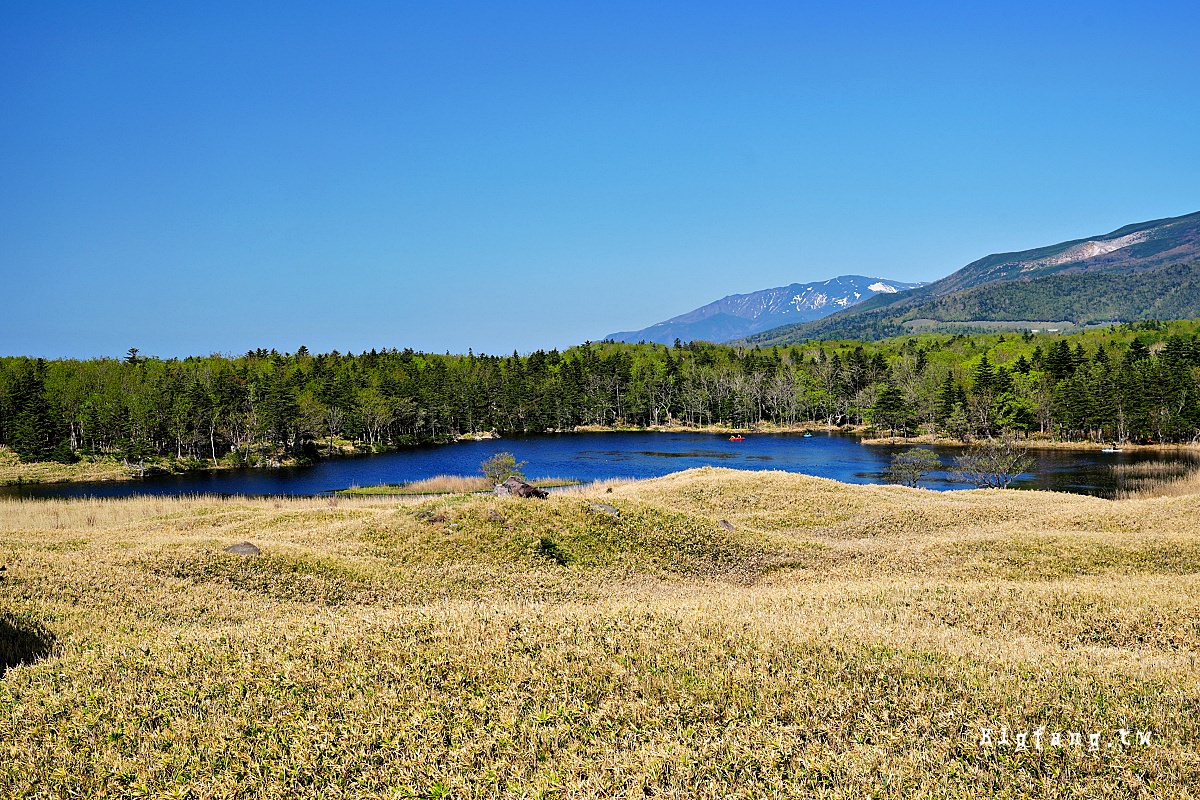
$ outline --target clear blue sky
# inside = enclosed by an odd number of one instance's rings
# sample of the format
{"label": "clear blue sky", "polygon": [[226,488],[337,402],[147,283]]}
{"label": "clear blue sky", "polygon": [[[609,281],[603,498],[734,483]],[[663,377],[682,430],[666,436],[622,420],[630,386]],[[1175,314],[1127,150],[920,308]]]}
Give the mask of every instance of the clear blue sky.
{"label": "clear blue sky", "polygon": [[65,3],[49,0],[0,6],[0,355],[121,356],[129,346],[163,357],[266,348],[355,351],[385,347],[501,353],[567,346],[658,321],[729,294],[852,273],[933,281],[983,255],[1107,232],[1127,223],[1200,211],[1200,12],[1196,3],[797,3],[493,2]]}

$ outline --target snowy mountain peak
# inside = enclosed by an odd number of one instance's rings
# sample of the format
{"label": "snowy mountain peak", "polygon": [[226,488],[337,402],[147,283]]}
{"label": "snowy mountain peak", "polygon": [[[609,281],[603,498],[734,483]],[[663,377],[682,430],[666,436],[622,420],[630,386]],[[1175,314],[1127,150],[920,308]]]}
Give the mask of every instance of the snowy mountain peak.
{"label": "snowy mountain peak", "polygon": [[727,342],[782,325],[819,319],[881,293],[891,294],[924,285],[853,275],[845,275],[814,283],[797,284],[738,295],[731,295],[687,313],[639,330],[611,334],[605,338],[630,342],[644,341],[671,345],[676,338],[682,341],[700,340]]}

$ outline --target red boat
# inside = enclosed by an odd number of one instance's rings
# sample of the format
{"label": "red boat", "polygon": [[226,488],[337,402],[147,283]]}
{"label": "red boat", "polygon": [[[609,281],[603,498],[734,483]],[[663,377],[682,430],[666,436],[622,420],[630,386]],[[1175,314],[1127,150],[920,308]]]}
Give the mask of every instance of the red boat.
{"label": "red boat", "polygon": [[746,437],[739,435],[734,435],[729,437],[729,441],[734,442],[744,441]]}

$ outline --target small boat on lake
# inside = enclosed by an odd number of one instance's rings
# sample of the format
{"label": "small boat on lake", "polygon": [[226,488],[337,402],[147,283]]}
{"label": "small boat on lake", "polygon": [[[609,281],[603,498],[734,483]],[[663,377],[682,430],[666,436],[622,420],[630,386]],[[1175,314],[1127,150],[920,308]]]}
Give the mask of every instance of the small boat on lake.
{"label": "small boat on lake", "polygon": [[813,436],[811,432],[806,432],[803,434],[803,438],[812,438],[812,436]]}
{"label": "small boat on lake", "polygon": [[729,441],[733,442],[737,442],[744,441],[746,437],[739,435],[733,435],[729,437]]}
{"label": "small boat on lake", "polygon": [[1117,453],[1122,452],[1122,448],[1112,447],[1106,447],[1101,450],[1102,453]]}

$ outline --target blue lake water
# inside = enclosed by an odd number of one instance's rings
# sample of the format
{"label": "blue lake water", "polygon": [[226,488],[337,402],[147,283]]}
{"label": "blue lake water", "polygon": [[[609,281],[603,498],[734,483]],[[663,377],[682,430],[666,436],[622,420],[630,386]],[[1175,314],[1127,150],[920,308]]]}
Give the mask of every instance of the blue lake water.
{"label": "blue lake water", "polygon": [[[588,481],[611,478],[648,478],[703,465],[753,470],[782,470],[830,478],[849,483],[881,483],[892,455],[909,445],[867,446],[850,436],[817,434],[808,439],[798,434],[751,434],[743,442],[730,442],[725,435],[690,433],[616,432],[545,435],[414,448],[385,454],[327,460],[310,466],[275,470],[228,470],[118,482],[32,485],[0,487],[0,496],[35,497],[116,497],[140,494],[189,495],[193,494],[316,495],[346,487],[408,482],[441,474],[480,475],[480,463],[497,451],[509,451],[526,464],[524,471],[529,478],[554,477]],[[1111,469],[1112,464],[1164,459],[1161,454],[1133,453],[1105,454],[1095,450],[1034,450],[1035,467],[1015,483],[1016,487],[1105,495],[1117,488]],[[940,490],[971,488],[951,481],[949,472],[934,473],[921,485]],[[934,448],[948,468],[961,448]]]}

